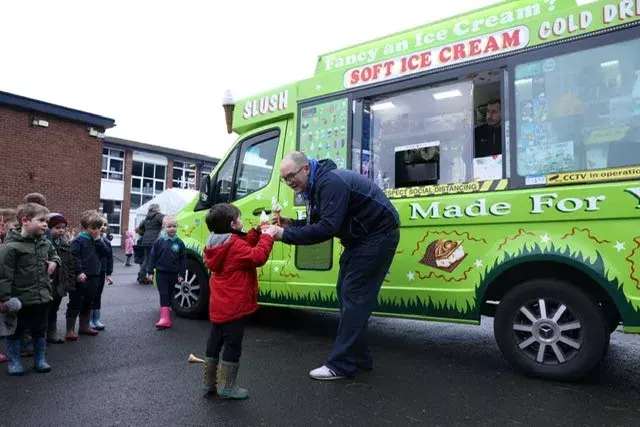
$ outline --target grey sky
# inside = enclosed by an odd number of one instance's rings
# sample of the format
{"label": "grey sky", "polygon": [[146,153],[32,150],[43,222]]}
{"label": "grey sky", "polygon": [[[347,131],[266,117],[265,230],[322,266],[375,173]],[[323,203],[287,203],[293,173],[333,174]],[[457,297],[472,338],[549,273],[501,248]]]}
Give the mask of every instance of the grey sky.
{"label": "grey sky", "polygon": [[223,155],[236,137],[227,135],[221,101],[225,89],[231,89],[236,99],[286,83],[312,77],[318,54],[334,50],[498,2],[494,0],[421,1],[407,0],[352,2],[333,0],[306,2],[277,0],[267,2],[256,0],[223,2],[213,1],[69,1],[2,2],[3,23],[0,27],[3,65],[0,69],[0,90],[14,93],[115,118],[117,125],[108,135],[217,156]]}

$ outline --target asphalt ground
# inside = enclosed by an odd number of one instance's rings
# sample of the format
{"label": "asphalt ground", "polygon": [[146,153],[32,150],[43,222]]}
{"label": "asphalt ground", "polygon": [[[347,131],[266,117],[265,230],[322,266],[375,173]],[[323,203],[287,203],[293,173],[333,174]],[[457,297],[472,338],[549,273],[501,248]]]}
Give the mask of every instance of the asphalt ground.
{"label": "asphalt ground", "polygon": [[[154,327],[158,314],[158,296],[154,287],[135,284],[136,267],[126,268],[117,261],[114,285],[104,290],[102,318],[108,329],[96,337],[81,337],[78,342],[49,347],[48,360],[54,371],[40,375],[31,370],[32,360],[22,359],[28,373],[23,377],[8,377],[5,365],[0,365],[0,426],[81,426],[124,425],[213,426],[440,425],[638,425],[640,418],[640,337],[614,332],[608,356],[598,370],[579,383],[556,383],[523,377],[504,361],[494,341],[490,318],[477,327],[373,317],[370,327],[370,341],[376,368],[347,381],[321,382],[309,379],[308,371],[322,364],[330,349],[338,320],[337,314],[263,307],[252,319],[246,329],[239,382],[251,391],[247,401],[229,401],[204,396],[200,389],[204,365],[187,363],[189,353],[204,357],[209,322],[175,318],[172,329],[158,332]],[[59,327],[63,328],[63,307],[59,316]]]}

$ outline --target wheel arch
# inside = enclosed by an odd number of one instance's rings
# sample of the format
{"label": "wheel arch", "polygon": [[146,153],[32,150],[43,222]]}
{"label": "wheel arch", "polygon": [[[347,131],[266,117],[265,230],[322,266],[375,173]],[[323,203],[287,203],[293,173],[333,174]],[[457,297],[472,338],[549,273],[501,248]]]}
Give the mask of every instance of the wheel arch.
{"label": "wheel arch", "polygon": [[550,277],[564,280],[573,284],[591,295],[601,306],[608,320],[616,325],[626,317],[626,312],[630,305],[621,290],[617,289],[618,283],[609,281],[601,272],[597,271],[590,266],[577,260],[553,254],[535,254],[522,256],[509,260],[493,270],[486,276],[478,290],[479,307],[483,314],[487,314],[492,310],[486,308],[488,301],[500,301],[508,292],[519,284],[530,279]]}
{"label": "wheel arch", "polygon": [[205,265],[204,262],[202,255],[198,252],[192,249],[188,248],[186,248],[186,253],[187,259],[191,259],[197,262],[205,272],[208,277],[209,273],[208,270]]}

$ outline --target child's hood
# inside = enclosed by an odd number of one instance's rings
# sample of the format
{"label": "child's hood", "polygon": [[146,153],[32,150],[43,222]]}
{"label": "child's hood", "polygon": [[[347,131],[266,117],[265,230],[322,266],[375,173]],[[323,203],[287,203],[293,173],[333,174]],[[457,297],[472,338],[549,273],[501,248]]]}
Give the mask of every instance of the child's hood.
{"label": "child's hood", "polygon": [[28,237],[22,236],[22,232],[21,228],[15,228],[10,230],[9,230],[3,242],[5,244],[7,244],[11,242],[23,242],[28,240],[31,241],[36,240],[32,237]]}
{"label": "child's hood", "polygon": [[16,243],[30,245],[34,244],[39,245],[48,241],[44,236],[40,237],[24,236],[23,237],[21,228],[14,228],[8,232],[2,245],[5,245],[11,243]]}
{"label": "child's hood", "polygon": [[231,247],[234,236],[232,233],[220,234],[211,233],[207,241],[204,252],[205,258],[205,262],[211,271],[219,273],[222,271],[227,255]]}

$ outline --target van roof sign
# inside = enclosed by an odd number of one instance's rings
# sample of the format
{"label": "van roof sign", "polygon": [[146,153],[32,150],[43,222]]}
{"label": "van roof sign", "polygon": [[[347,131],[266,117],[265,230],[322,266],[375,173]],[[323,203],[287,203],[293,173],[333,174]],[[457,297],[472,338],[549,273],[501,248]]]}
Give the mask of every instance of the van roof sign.
{"label": "van roof sign", "polygon": [[582,0],[516,0],[508,1],[361,44],[318,56],[314,78],[300,82],[298,95],[302,99],[312,98],[354,87],[402,77],[407,74],[424,72],[448,65],[460,64],[501,54],[618,26],[636,24],[640,21],[640,0],[601,0],[593,2]]}

